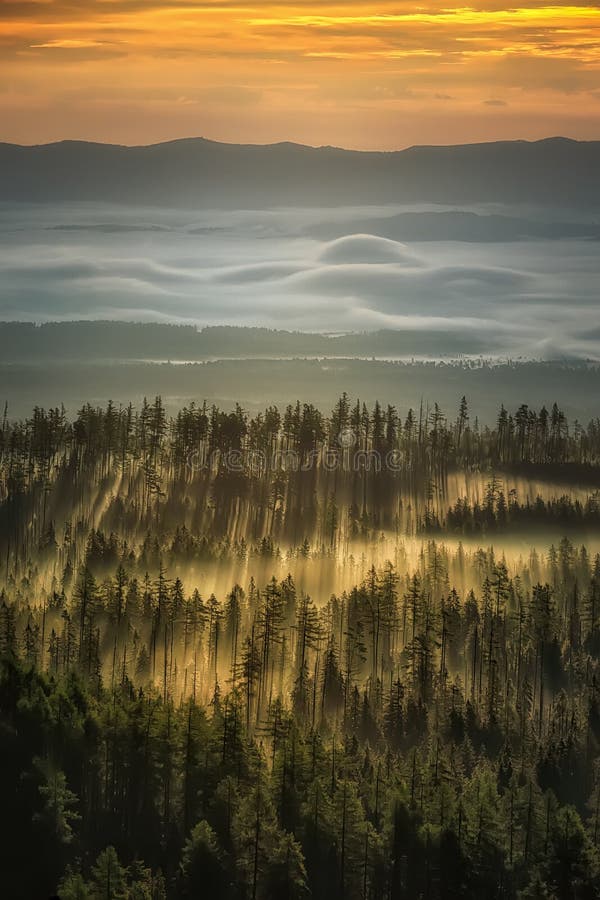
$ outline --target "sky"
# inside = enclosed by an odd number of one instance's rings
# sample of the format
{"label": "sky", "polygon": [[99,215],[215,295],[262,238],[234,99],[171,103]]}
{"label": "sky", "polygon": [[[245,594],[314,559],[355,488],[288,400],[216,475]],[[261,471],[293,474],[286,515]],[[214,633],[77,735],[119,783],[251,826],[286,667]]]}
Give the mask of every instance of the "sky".
{"label": "sky", "polygon": [[558,134],[581,139],[600,139],[600,5],[586,3],[564,5],[532,0],[511,6],[502,0],[462,6],[395,0],[297,3],[274,0],[258,4],[217,0],[207,3],[179,0],[0,0],[0,140],[27,144],[76,139],[142,145],[191,135],[238,143],[267,143],[284,140],[361,149],[395,149],[417,144],[439,144],[506,139],[536,139]]}

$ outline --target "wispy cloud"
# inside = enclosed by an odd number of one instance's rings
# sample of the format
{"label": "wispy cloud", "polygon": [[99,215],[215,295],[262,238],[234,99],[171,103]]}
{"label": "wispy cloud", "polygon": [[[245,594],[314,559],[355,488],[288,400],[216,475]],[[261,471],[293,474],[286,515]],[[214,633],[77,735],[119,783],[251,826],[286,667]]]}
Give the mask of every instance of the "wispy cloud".
{"label": "wispy cloud", "polygon": [[59,38],[40,43],[29,45],[34,49],[84,49],[94,47],[106,47],[110,42],[99,41],[88,39],[61,39]]}
{"label": "wispy cloud", "polygon": [[[22,114],[22,105],[0,92],[1,137],[29,142],[70,136],[138,143],[199,132],[227,140],[297,139],[305,142],[387,147],[441,140],[542,136],[566,130],[585,138],[600,133],[600,118],[589,115],[589,91],[598,90],[600,75],[600,7],[593,3],[551,3],[532,0],[513,7],[498,0],[475,0],[470,7],[442,7],[428,0],[418,6],[405,0],[351,0],[325,3],[278,0],[256,4],[239,0],[79,0],[3,1],[0,22],[0,83],[19,87],[20,99],[37,108],[35,120]],[[510,115],[496,115],[495,87],[501,83]],[[200,110],[193,102],[201,84],[206,91]]]}

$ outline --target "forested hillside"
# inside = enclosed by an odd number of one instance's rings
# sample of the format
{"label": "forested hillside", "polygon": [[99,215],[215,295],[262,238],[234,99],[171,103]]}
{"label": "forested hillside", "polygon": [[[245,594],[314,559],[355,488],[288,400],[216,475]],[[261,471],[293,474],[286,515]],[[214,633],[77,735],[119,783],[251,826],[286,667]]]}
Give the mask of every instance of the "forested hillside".
{"label": "forested hillside", "polygon": [[168,416],[160,397],[137,408],[86,405],[70,420],[62,409],[36,409],[21,422],[5,414],[0,434],[0,782],[5,858],[1,891],[11,898],[173,898],[394,900],[402,898],[590,898],[600,896],[600,421],[570,422],[557,405],[499,410],[493,427],[482,426],[464,396],[450,416],[437,405],[407,410],[352,400],[343,394],[328,415],[303,402],[255,413],[194,403]]}

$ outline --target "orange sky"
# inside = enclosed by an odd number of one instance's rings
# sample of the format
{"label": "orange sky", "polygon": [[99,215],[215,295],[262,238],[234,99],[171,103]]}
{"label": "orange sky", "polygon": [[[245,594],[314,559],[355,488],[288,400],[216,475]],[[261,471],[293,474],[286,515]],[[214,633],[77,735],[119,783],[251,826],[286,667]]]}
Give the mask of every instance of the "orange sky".
{"label": "orange sky", "polygon": [[298,3],[277,1],[255,4],[217,0],[206,2],[139,0],[0,0],[0,140],[30,143],[76,138],[136,144],[194,135],[235,142],[265,142],[287,140],[361,148],[395,148],[417,143],[450,143],[508,138],[536,138],[558,134],[581,138],[600,138],[600,5],[553,5],[532,0],[514,8],[500,0],[464,7],[397,0]]}

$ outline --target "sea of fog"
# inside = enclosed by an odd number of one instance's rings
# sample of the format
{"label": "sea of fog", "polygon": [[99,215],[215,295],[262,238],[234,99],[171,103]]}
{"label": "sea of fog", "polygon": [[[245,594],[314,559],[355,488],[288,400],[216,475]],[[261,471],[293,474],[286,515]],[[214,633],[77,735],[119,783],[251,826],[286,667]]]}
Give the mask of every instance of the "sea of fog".
{"label": "sea of fog", "polygon": [[[513,224],[514,239],[477,239],[477,220],[469,240],[453,240],[451,216],[444,227],[444,240],[398,240],[372,232],[389,233],[392,216],[427,212],[432,219],[450,211],[439,207],[395,207],[240,211],[129,209],[99,204],[0,206],[0,320],[40,321],[74,319],[99,319],[265,326],[279,329],[333,332],[391,329],[458,332],[467,337],[474,355],[485,349],[502,356],[548,359],[600,357],[600,323],[599,318],[600,246],[594,238],[528,238]],[[473,213],[542,220],[540,211],[493,208],[469,210]]]}

